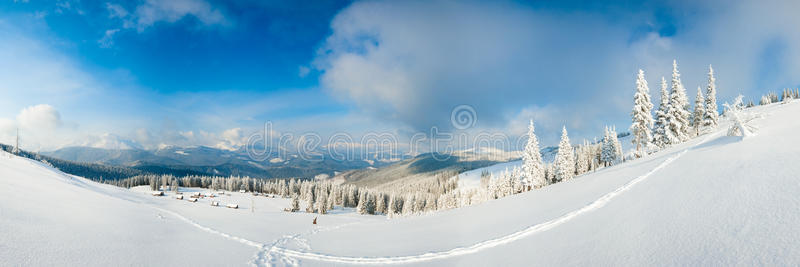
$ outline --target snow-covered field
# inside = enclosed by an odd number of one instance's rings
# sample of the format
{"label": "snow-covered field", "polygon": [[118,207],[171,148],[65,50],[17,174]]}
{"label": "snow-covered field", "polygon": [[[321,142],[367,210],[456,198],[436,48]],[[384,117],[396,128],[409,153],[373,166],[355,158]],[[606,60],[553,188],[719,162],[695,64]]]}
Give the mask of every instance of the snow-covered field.
{"label": "snow-covered field", "polygon": [[[632,161],[537,190],[469,207],[422,216],[388,219],[382,216],[361,216],[347,210],[319,216],[317,225],[311,224],[314,214],[281,212],[289,200],[235,193],[214,198],[221,207],[211,207],[209,198],[194,203],[168,196],[154,197],[140,187],[130,190],[99,184],[63,174],[37,162],[4,154],[0,155],[0,257],[3,265],[215,265],[302,265],[323,266],[360,264],[461,265],[472,266],[593,265],[800,265],[800,164],[800,101],[785,105],[777,104],[748,110],[765,114],[756,123],[759,129],[755,136],[744,139],[724,136],[726,122],[716,131],[642,159]],[[239,203],[239,209],[224,208],[227,203]]]}

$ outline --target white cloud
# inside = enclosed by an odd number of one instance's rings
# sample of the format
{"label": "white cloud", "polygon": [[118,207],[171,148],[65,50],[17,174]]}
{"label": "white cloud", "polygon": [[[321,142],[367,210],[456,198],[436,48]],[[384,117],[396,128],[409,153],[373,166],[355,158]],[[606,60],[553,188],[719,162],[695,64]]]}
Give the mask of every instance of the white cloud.
{"label": "white cloud", "polygon": [[[550,15],[544,12],[537,12],[515,4],[436,1],[415,1],[393,2],[358,2],[340,13],[332,23],[333,34],[327,39],[314,65],[322,71],[321,82],[334,95],[356,104],[371,113],[388,120],[397,120],[416,129],[425,129],[432,126],[449,127],[450,110],[457,105],[466,104],[473,106],[478,113],[480,127],[495,127],[503,125],[503,114],[516,111],[531,104],[542,104],[554,99],[573,96],[573,102],[587,102],[593,95],[581,94],[590,82],[603,79],[599,73],[574,73],[569,69],[578,63],[587,68],[622,73],[620,67],[607,65],[616,53],[609,54],[606,48],[615,42],[623,43],[627,37],[624,33],[600,18],[580,15]],[[592,40],[592,46],[585,45],[586,38]]]}
{"label": "white cloud", "polygon": [[220,11],[207,2],[202,0],[176,0],[168,1],[148,0],[136,8],[134,18],[137,30],[141,31],[159,22],[175,22],[187,16],[192,16],[199,20],[203,25],[224,25],[228,23]]}
{"label": "white cloud", "polygon": [[215,147],[223,149],[232,150],[236,149],[245,145],[246,138],[242,129],[240,128],[234,128],[223,131],[220,137],[221,141]]}
{"label": "white cloud", "polygon": [[[652,10],[627,14],[632,19],[622,21],[589,11],[562,12],[505,2],[449,1],[370,1],[355,3],[339,13],[331,23],[332,33],[324,43],[313,65],[322,72],[321,83],[333,95],[358,106],[366,113],[381,119],[400,122],[419,130],[432,126],[448,127],[450,108],[462,104],[472,105],[478,112],[478,127],[502,127],[514,121],[528,121],[521,118],[529,107],[546,107],[547,120],[573,127],[578,138],[598,135],[605,124],[616,124],[618,129],[625,129],[630,122],[628,117],[636,70],[644,68],[654,93],[661,75],[669,77],[672,59],[677,58],[686,88],[692,88],[705,83],[708,64],[713,64],[717,73],[720,102],[741,93],[755,97],[767,90],[798,85],[800,78],[793,74],[800,73],[800,31],[795,30],[800,18],[794,14],[799,4],[795,1],[740,1],[720,3],[673,3],[676,14],[699,14],[678,18],[679,25],[674,36],[660,36],[656,30],[641,36],[639,23],[653,20]],[[542,135],[557,136],[559,127],[551,133],[542,131]]]}
{"label": "white cloud", "polygon": [[62,134],[64,123],[59,112],[52,106],[45,104],[41,104],[23,108],[18,114],[15,119],[0,118],[0,142],[8,144],[13,144],[16,140],[18,129],[23,148],[37,150],[51,148],[56,146],[64,142],[66,138]]}
{"label": "white cloud", "polygon": [[[201,24],[206,26],[215,25],[225,25],[229,24],[225,17],[220,11],[204,0],[174,0],[168,1],[148,0],[136,7],[134,11],[130,12],[122,6],[118,4],[106,3],[106,8],[109,14],[109,18],[122,20],[122,29],[130,29],[135,28],[138,32],[142,32],[160,22],[173,23],[189,16],[196,18]],[[113,43],[113,35],[119,31],[119,29],[108,29],[98,42],[99,46],[103,48],[109,48]]]}
{"label": "white cloud", "polygon": [[133,140],[125,138],[121,136],[114,134],[106,133],[99,136],[87,136],[85,142],[78,144],[71,144],[74,146],[82,146],[98,148],[111,149],[139,149],[143,148],[139,143]]}
{"label": "white cloud", "polygon": [[128,12],[125,8],[118,4],[108,3],[106,3],[106,7],[109,12],[109,18],[123,18],[127,17],[129,13]]}
{"label": "white cloud", "polygon": [[44,104],[37,105],[28,107],[22,110],[17,117],[17,122],[22,129],[39,132],[40,131],[48,132],[56,129],[62,125],[61,117],[58,111],[50,105]]}
{"label": "white cloud", "polygon": [[104,36],[99,40],[98,41],[99,46],[102,48],[110,48],[113,44],[113,37],[118,31],[119,33],[119,29],[108,29],[110,30],[106,30]]}
{"label": "white cloud", "polygon": [[16,121],[12,119],[4,118],[0,118],[0,137],[3,137],[2,142],[9,143],[12,139],[9,137],[14,135],[17,128],[18,127]]}

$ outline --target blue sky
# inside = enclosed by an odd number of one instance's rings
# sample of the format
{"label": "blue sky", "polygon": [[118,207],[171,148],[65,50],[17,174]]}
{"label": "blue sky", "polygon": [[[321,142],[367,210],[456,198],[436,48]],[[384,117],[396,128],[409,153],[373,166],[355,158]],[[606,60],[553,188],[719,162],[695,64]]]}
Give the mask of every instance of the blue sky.
{"label": "blue sky", "polygon": [[538,1],[528,2],[468,1],[229,1],[191,0],[159,1],[28,1],[0,2],[0,95],[0,142],[11,142],[15,128],[23,129],[25,148],[43,150],[73,145],[112,147],[122,141],[151,149],[161,144],[236,147],[269,120],[279,132],[318,132],[324,136],[343,131],[357,136],[372,131],[393,133],[403,138],[434,126],[448,130],[451,108],[463,104],[474,106],[479,120],[472,132],[488,131],[520,136],[530,118],[536,119],[541,138],[546,145],[556,143],[561,125],[566,125],[575,141],[599,135],[606,124],[626,129],[636,70],[644,68],[654,97],[661,76],[670,76],[671,60],[677,58],[689,96],[705,83],[708,64],[713,64],[718,75],[720,102],[741,94],[755,99],[766,91],[800,84],[800,34],[793,28],[800,20],[792,13],[800,8],[794,1],[643,1]]}

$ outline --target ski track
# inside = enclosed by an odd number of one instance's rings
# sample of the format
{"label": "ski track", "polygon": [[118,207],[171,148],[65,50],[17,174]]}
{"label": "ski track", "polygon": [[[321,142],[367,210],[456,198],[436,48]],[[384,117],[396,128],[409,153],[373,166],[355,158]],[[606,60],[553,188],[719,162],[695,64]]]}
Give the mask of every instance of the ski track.
{"label": "ski track", "polygon": [[[202,225],[175,212],[129,199],[125,200],[150,206],[155,209],[171,215],[205,232],[223,237],[258,249],[250,264],[256,266],[272,265],[276,263],[283,265],[295,266],[299,264],[296,258],[319,261],[348,264],[408,264],[476,253],[483,250],[510,243],[531,235],[546,231],[571,220],[583,214],[603,207],[615,197],[629,190],[635,185],[673,162],[692,149],[704,143],[720,133],[709,134],[709,135],[695,145],[685,149],[670,157],[653,169],[583,207],[551,220],[534,225],[522,230],[497,238],[483,241],[467,247],[459,247],[444,251],[432,252],[416,255],[405,256],[371,257],[336,256],[317,253],[300,251],[279,247],[290,241],[298,242],[303,246],[310,249],[305,240],[298,237],[302,234],[288,235],[276,240],[269,245],[228,234]],[[314,229],[308,234],[315,234],[321,231],[336,229],[352,223],[339,226],[321,229]],[[73,183],[80,182],[67,175]],[[76,185],[86,187],[84,182],[83,185]]]}

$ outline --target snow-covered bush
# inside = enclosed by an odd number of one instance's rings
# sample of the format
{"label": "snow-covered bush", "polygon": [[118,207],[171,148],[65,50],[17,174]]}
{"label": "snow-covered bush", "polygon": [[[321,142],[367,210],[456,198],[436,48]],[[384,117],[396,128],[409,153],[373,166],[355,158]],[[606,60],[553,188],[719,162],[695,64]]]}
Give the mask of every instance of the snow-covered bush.
{"label": "snow-covered bush", "polygon": [[744,108],[742,101],[744,96],[740,95],[734,100],[733,104],[725,103],[725,116],[729,118],[732,123],[728,130],[727,135],[730,136],[738,136],[747,137],[753,135],[757,128],[748,124],[757,116],[743,112]]}

